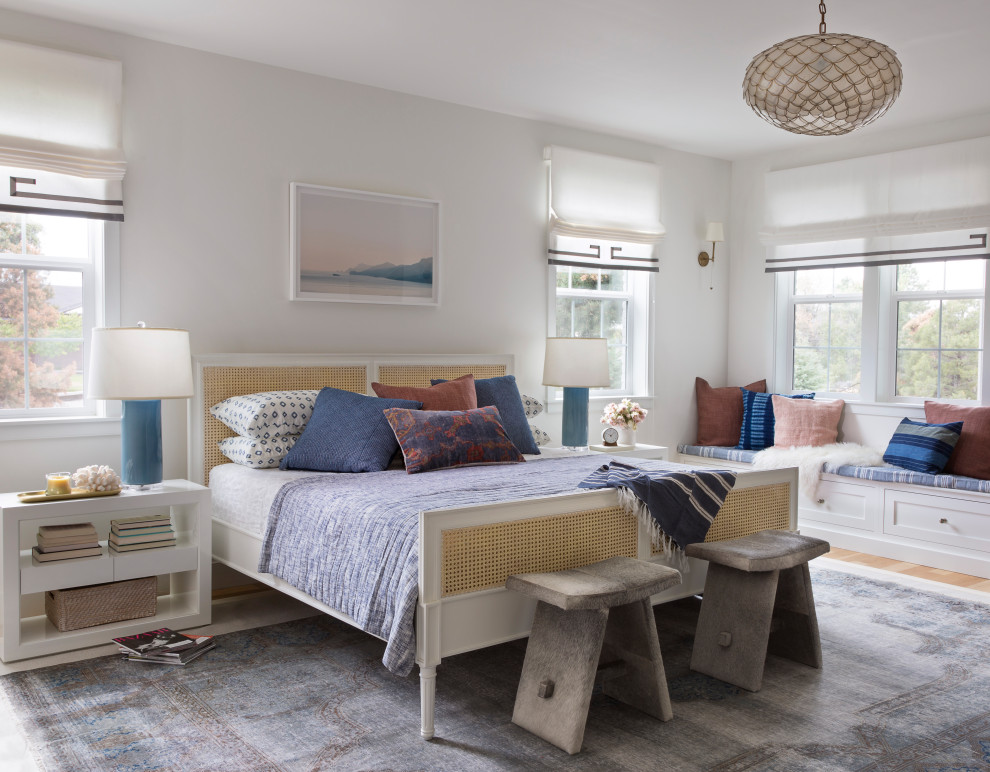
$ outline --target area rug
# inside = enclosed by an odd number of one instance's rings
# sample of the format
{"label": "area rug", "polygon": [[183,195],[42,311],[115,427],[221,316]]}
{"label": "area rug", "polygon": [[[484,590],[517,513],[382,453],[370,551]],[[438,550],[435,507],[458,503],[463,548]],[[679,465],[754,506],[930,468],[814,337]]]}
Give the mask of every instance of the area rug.
{"label": "area rug", "polygon": [[185,667],[156,666],[106,657],[12,674],[0,678],[0,688],[13,708],[40,770],[140,770],[308,772],[318,770],[715,770],[719,772],[845,770],[932,772],[990,772],[990,606],[822,568],[811,564],[825,661],[821,672],[773,656],[768,659],[762,691],[753,694],[688,670],[699,601],[688,599],[657,607],[657,620],[675,716],[663,724],[598,693],[593,698],[582,753],[571,757],[510,723],[525,640],[449,658],[439,668],[435,741],[419,740],[419,679],[394,677],[380,664],[384,644],[326,616],[221,636],[217,648]]}

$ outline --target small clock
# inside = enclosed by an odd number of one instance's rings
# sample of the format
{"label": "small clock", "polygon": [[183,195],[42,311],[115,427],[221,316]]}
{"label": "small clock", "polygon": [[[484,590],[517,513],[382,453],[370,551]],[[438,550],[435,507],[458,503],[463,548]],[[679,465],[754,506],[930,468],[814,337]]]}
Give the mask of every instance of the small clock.
{"label": "small clock", "polygon": [[609,426],[602,431],[602,435],[603,445],[611,447],[614,447],[618,445],[618,432],[616,428]]}

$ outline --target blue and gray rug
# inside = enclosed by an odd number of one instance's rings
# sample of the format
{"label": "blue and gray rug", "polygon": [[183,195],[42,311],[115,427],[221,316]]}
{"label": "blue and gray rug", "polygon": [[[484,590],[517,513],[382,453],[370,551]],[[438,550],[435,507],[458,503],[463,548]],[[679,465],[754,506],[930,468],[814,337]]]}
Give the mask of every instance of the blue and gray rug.
{"label": "blue and gray rug", "polygon": [[990,607],[812,566],[825,664],[822,672],[770,657],[760,693],[745,692],[687,669],[698,605],[693,598],[657,608],[658,625],[674,708],[674,721],[662,724],[600,694],[594,696],[582,753],[572,758],[510,723],[525,640],[450,658],[438,669],[437,740],[420,741],[418,678],[395,678],[380,663],[384,644],[325,616],[222,636],[216,649],[185,668],[132,663],[108,657],[3,676],[0,685],[18,714],[39,767],[47,771],[120,770],[243,771],[388,770],[716,770],[720,772],[803,772],[817,769],[925,772],[990,772]]}

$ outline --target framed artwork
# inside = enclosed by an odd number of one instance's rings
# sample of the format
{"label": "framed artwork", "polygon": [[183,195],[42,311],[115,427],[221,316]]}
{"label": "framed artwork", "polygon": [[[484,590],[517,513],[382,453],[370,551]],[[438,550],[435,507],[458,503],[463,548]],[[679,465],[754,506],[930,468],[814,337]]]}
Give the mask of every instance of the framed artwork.
{"label": "framed artwork", "polygon": [[290,296],[292,300],[419,305],[439,305],[439,201],[342,189],[292,182],[290,186]]}

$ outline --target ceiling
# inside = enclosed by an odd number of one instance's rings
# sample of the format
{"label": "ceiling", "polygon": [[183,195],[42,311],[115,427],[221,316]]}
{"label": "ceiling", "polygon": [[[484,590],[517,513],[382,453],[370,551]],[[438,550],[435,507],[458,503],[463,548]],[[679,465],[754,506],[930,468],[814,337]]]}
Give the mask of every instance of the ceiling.
{"label": "ceiling", "polygon": [[[0,7],[84,24],[168,43],[484,109],[624,136],[678,149],[729,159],[815,143],[842,142],[844,138],[811,138],[789,134],[762,121],[741,101],[742,74],[753,55],[779,40],[817,31],[820,18],[815,0],[367,0],[0,0]],[[828,31],[872,37],[896,50],[904,69],[904,90],[887,115],[856,133],[875,132],[990,112],[990,91],[981,80],[990,69],[990,48],[985,41],[990,19],[989,0],[827,0]]]}

